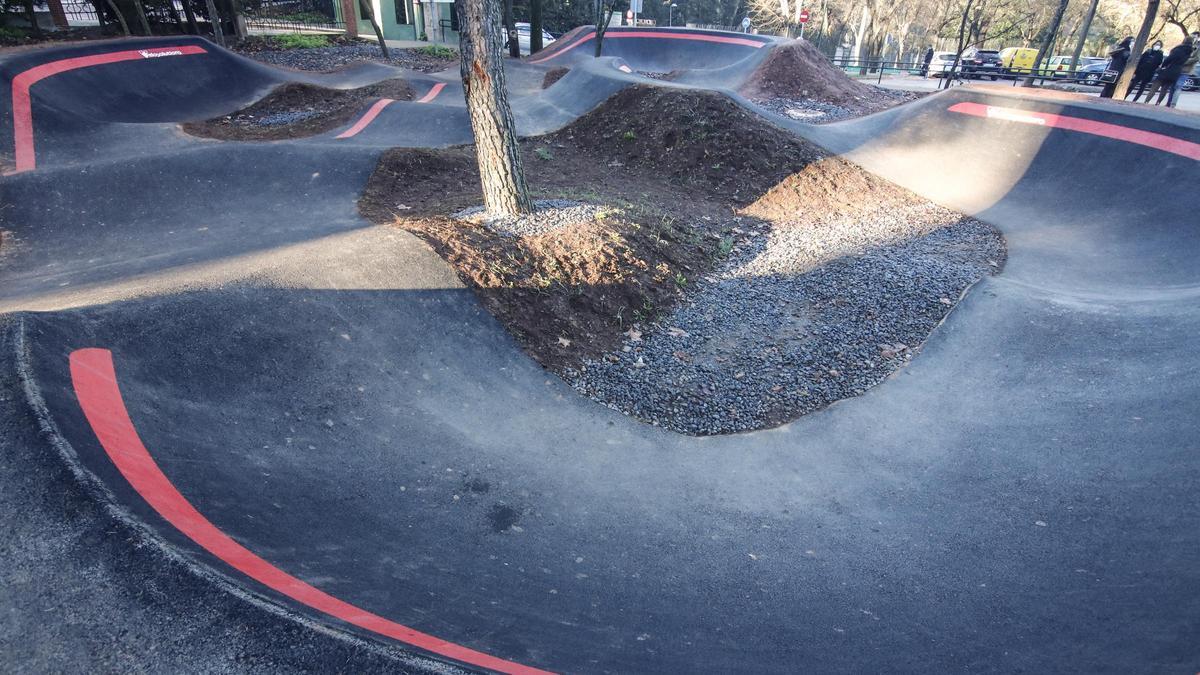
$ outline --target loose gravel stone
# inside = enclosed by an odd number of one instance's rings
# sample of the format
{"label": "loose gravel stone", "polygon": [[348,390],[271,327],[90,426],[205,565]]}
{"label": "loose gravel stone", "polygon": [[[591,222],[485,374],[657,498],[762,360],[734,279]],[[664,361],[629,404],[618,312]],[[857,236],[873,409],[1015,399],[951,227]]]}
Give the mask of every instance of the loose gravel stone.
{"label": "loose gravel stone", "polygon": [[451,217],[480,222],[499,234],[515,237],[541,235],[574,224],[594,220],[605,209],[601,206],[563,199],[535,200],[535,213],[518,216],[490,218],[486,217],[483,206],[472,207],[455,213]]}
{"label": "loose gravel stone", "polygon": [[390,49],[390,59],[384,59],[378,46],[367,44],[356,44],[304,49],[266,50],[247,53],[246,56],[267,64],[294,69],[319,72],[333,70],[355,63],[374,61],[388,64],[403,68],[425,72],[439,72],[455,65],[457,60],[433,57],[411,49]]}
{"label": "loose gravel stone", "polygon": [[768,110],[793,119],[806,122],[829,122],[854,117],[854,113],[847,109],[836,105],[808,99],[768,98],[770,99],[754,99],[755,103]]}
{"label": "loose gravel stone", "polygon": [[671,430],[696,435],[740,432],[777,425],[841,399],[860,395],[906,362],[971,283],[998,270],[1005,257],[1004,241],[996,228],[931,205],[914,205],[913,209],[869,222],[843,222],[820,228],[761,225],[731,253],[721,272],[700,280],[690,300],[657,323],[637,331],[620,348],[565,375],[578,391],[609,407]]}

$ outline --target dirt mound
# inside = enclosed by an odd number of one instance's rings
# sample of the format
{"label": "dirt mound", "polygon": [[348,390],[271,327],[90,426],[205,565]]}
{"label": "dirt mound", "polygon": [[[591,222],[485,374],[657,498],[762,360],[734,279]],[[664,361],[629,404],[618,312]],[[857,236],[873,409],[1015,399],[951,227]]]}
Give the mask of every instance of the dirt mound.
{"label": "dirt mound", "polygon": [[902,210],[915,203],[925,203],[910,191],[872,174],[839,157],[831,156],[807,166],[776,184],[758,199],[741,210],[743,214],[775,222],[793,221],[798,213],[809,219],[831,216],[842,220],[876,217],[880,214]]}
{"label": "dirt mound", "polygon": [[570,69],[565,67],[554,67],[547,71],[543,79],[542,88],[547,89],[566,75]]}
{"label": "dirt mound", "polygon": [[765,186],[773,185],[818,159],[827,156],[827,152],[774,126],[757,115],[751,114],[722,94],[705,91],[638,86],[626,88],[589,113],[556,133],[540,138],[548,144],[569,147],[601,160],[613,171],[621,171],[623,167],[649,170],[673,184],[702,186],[741,206],[761,194]]}
{"label": "dirt mound", "polygon": [[299,138],[327,132],[345,124],[368,105],[378,99],[409,100],[413,99],[413,89],[404,79],[386,80],[370,86],[346,90],[331,89],[302,83],[288,83],[277,88],[264,98],[248,107],[226,116],[183,124],[184,131],[195,136],[225,140],[260,141]]}
{"label": "dirt mound", "polygon": [[837,105],[857,113],[871,112],[907,100],[893,93],[852,79],[807,41],[797,40],[775,48],[757,68],[740,90],[743,95],[754,100],[785,99],[809,99]]}

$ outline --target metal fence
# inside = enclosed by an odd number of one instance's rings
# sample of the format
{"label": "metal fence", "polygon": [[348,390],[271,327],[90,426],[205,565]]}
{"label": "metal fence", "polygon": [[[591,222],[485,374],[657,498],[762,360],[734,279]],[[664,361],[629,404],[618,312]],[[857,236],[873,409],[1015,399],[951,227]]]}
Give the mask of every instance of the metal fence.
{"label": "metal fence", "polygon": [[345,22],[339,18],[334,4],[335,0],[251,0],[243,3],[243,12],[248,28],[297,31],[316,30],[345,30]]}

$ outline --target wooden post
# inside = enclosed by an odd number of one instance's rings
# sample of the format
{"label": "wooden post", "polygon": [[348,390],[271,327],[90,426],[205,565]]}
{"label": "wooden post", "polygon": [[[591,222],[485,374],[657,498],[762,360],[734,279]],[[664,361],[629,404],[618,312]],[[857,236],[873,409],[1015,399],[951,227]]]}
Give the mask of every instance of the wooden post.
{"label": "wooden post", "polygon": [[[344,22],[346,35],[351,38],[358,38],[358,33],[357,14],[354,5],[354,0],[340,0],[340,5],[342,17]],[[403,2],[408,0],[396,0]]]}

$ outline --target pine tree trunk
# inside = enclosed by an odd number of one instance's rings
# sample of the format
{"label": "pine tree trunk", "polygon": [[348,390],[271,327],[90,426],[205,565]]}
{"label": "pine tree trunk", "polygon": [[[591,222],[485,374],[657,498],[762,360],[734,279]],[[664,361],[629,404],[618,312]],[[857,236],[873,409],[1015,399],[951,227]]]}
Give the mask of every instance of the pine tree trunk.
{"label": "pine tree trunk", "polygon": [[106,0],[109,8],[115,15],[119,23],[123,33],[127,37],[131,35],[127,22],[117,6],[113,0]]}
{"label": "pine tree trunk", "polygon": [[1148,0],[1146,12],[1143,22],[1136,37],[1124,70],[1117,80],[1114,92],[1114,98],[1118,100],[1123,99],[1129,88],[1136,68],[1156,19],[1159,7],[1160,0]]}
{"label": "pine tree trunk", "polygon": [[24,7],[26,18],[30,25],[30,29],[33,35],[38,38],[42,38],[42,31],[40,26],[37,21],[35,9],[33,0],[25,0]]}
{"label": "pine tree trunk", "polygon": [[519,38],[516,30],[513,12],[513,0],[503,0],[503,18],[504,28],[507,40],[507,47],[510,57],[515,58],[520,58]]}
{"label": "pine tree trunk", "polygon": [[502,51],[503,33],[499,0],[456,0],[460,24],[461,75],[467,107],[471,120],[485,206],[489,214],[512,215],[533,212],[533,205],[523,172],[514,120],[508,101]]}
{"label": "pine tree trunk", "polygon": [[541,0],[530,0],[530,55],[535,54],[543,49],[543,31],[542,4]]}
{"label": "pine tree trunk", "polygon": [[139,21],[142,30],[142,34],[147,36],[152,35],[142,0],[133,0],[133,2]]}
{"label": "pine tree trunk", "polygon": [[368,20],[378,40],[384,59],[390,59],[390,55],[380,26],[375,17],[369,0],[359,0],[360,8],[364,18]]}
{"label": "pine tree trunk", "polygon": [[217,11],[214,0],[206,0],[206,6],[213,32],[213,36],[217,43],[223,47],[225,46],[224,32],[221,23],[221,18]]}
{"label": "pine tree trunk", "polygon": [[199,30],[194,11],[191,5],[191,0],[182,0],[181,4],[183,7],[188,26],[188,32],[195,35],[199,35]]}

